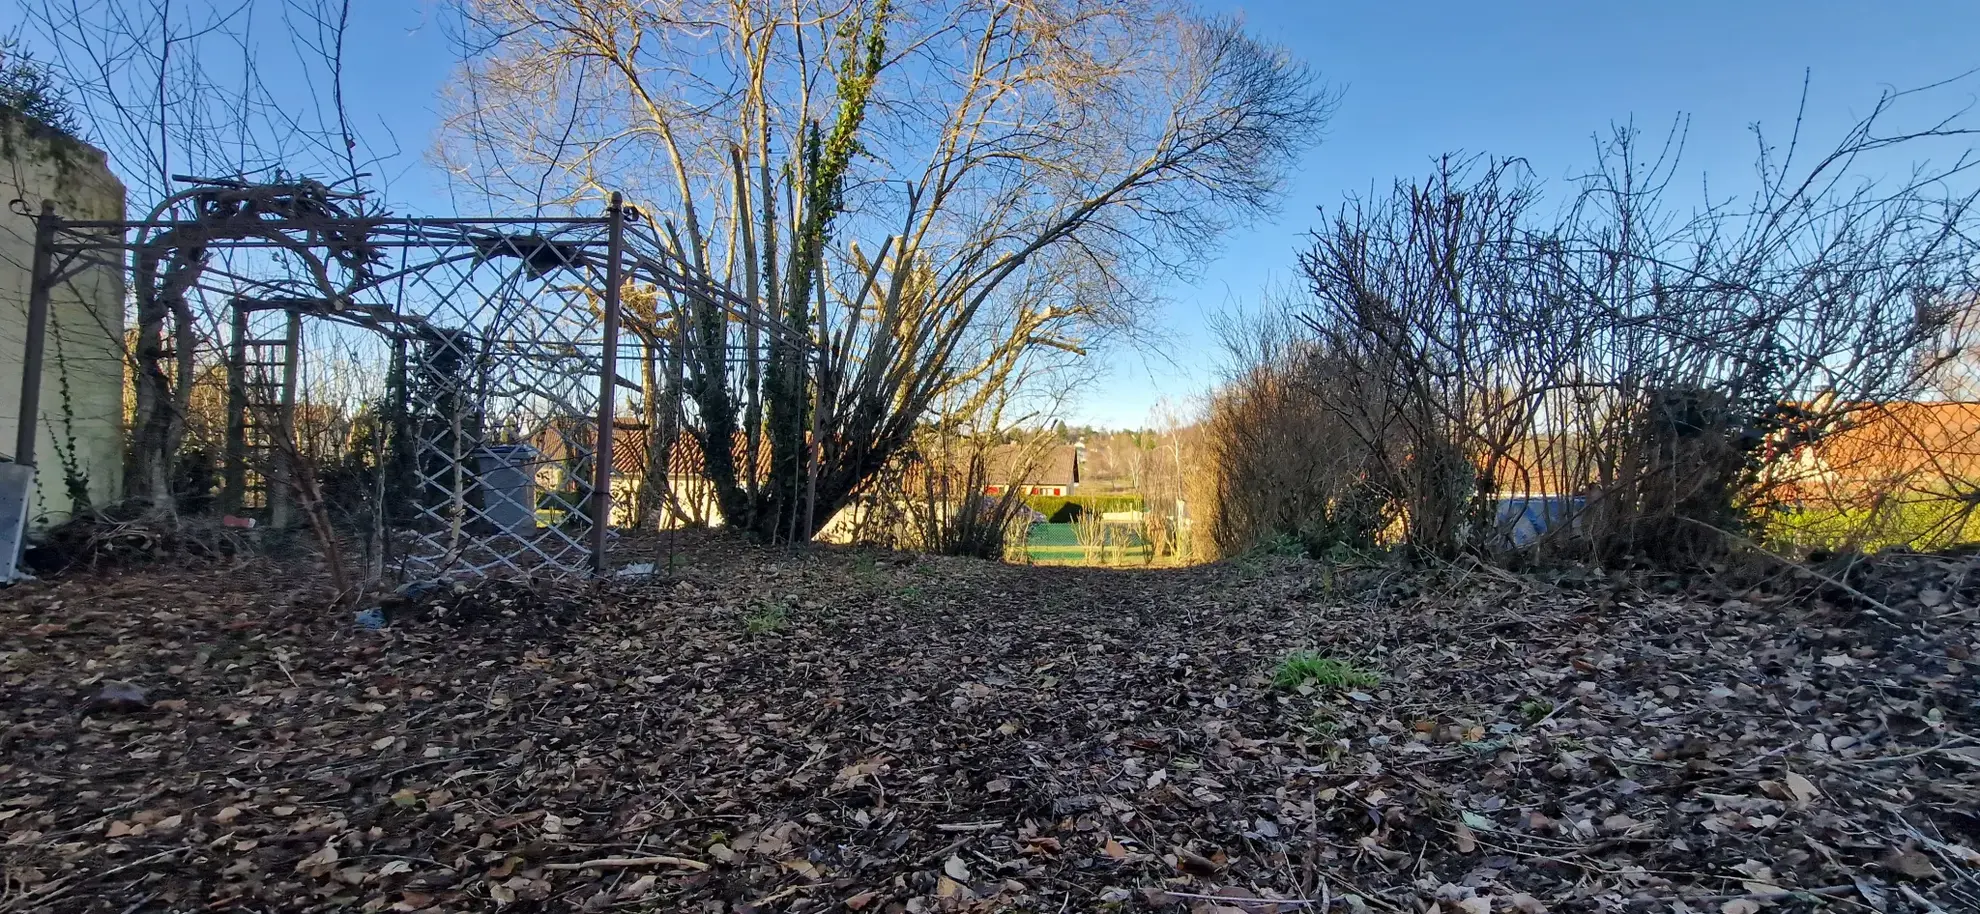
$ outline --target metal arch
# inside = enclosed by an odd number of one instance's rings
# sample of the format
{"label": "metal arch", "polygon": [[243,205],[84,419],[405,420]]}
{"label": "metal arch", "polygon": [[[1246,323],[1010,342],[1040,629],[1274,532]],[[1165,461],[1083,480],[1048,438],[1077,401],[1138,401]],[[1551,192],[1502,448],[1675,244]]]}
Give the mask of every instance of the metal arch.
{"label": "metal arch", "polygon": [[[212,247],[233,250],[282,250],[317,246],[309,235],[362,234],[367,246],[383,249],[459,249],[441,256],[361,278],[351,286],[346,299],[450,262],[467,262],[497,256],[527,256],[517,244],[541,241],[556,246],[605,253],[609,246],[610,214],[592,217],[524,218],[359,218],[335,220],[262,221],[252,227],[259,237],[209,242]],[[795,334],[795,329],[700,271],[660,243],[657,232],[627,214],[622,269],[627,280],[647,282],[678,294],[720,307],[730,319],[781,334]],[[67,258],[57,265],[57,282],[89,267],[124,267],[123,261],[90,256],[113,250],[123,254],[145,246],[126,239],[128,231],[212,229],[212,225],[196,220],[168,219],[160,220],[61,220],[51,250]],[[503,228],[555,228],[559,234],[519,236]],[[334,303],[316,316],[337,317],[338,306]],[[603,258],[581,264],[604,272]],[[593,229],[596,235],[568,234],[570,229]],[[292,231],[306,237],[276,239]],[[372,305],[364,310],[377,318],[379,309]],[[67,264],[80,260],[88,261],[69,271]],[[400,316],[400,322],[416,321],[416,317]]]}

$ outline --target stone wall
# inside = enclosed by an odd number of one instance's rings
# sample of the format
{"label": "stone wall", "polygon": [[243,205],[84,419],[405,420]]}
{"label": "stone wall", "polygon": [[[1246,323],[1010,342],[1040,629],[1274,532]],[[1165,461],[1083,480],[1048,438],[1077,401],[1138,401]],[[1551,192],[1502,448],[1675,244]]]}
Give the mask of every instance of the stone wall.
{"label": "stone wall", "polygon": [[[66,518],[71,508],[70,481],[85,485],[90,503],[100,505],[118,497],[122,486],[124,438],[124,282],[122,269],[93,268],[56,287],[51,295],[38,421],[36,490],[30,508],[35,524]],[[35,221],[17,211],[39,212],[43,200],[53,200],[58,215],[70,219],[113,220],[125,218],[125,188],[109,169],[104,152],[0,107],[0,453],[11,459],[17,432]]]}

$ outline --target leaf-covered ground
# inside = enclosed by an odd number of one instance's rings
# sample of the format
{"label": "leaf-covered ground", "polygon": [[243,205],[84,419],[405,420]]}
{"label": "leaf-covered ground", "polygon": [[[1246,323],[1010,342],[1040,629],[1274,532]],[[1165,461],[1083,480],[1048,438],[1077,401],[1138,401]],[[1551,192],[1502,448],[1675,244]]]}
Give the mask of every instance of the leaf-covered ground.
{"label": "leaf-covered ground", "polygon": [[[1017,567],[880,553],[783,553],[713,538],[649,579],[620,579],[602,590],[484,585],[396,607],[382,632],[310,602],[323,588],[309,571],[263,564],[79,575],[0,592],[0,911],[366,910],[941,911],[1628,911],[1980,911],[1980,725],[1972,652],[1980,649],[1980,559],[1900,556],[1849,572],[1847,588],[1784,577],[1743,583],[1334,568],[1286,558],[1157,571]],[[1278,660],[1301,649],[1381,676],[1375,684],[1273,686]]]}

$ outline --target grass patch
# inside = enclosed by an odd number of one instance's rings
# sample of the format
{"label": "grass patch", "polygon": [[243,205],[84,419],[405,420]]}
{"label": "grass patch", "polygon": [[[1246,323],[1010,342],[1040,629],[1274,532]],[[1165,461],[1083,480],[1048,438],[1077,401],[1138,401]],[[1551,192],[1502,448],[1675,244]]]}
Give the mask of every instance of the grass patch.
{"label": "grass patch", "polygon": [[779,634],[787,628],[790,620],[789,608],[779,605],[760,605],[752,608],[743,618],[745,632],[753,636],[761,636]]}
{"label": "grass patch", "polygon": [[1284,658],[1274,670],[1272,684],[1275,688],[1294,689],[1307,684],[1332,688],[1355,688],[1376,686],[1380,681],[1380,676],[1373,672],[1360,668],[1349,662],[1321,655],[1311,651],[1297,651]]}
{"label": "grass patch", "polygon": [[1786,548],[1823,548],[1854,547],[1868,553],[1896,546],[1925,550],[1940,549],[1980,541],[1980,515],[1967,500],[1954,494],[1890,500],[1874,508],[1864,507],[1812,506],[1804,509],[1779,511],[1767,518],[1767,539]]}

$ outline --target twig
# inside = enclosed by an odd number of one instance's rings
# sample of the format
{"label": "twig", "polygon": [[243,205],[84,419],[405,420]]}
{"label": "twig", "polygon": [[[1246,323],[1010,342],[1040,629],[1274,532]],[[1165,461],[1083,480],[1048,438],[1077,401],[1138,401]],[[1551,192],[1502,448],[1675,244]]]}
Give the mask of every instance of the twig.
{"label": "twig", "polygon": [[948,855],[952,852],[968,844],[972,839],[965,837],[954,840],[944,847],[919,859],[914,865],[923,866]]}
{"label": "twig", "polygon": [[1245,905],[1266,905],[1299,907],[1310,906],[1317,906],[1323,909],[1329,904],[1328,900],[1295,898],[1289,899],[1227,896],[1191,893],[1167,889],[1158,889],[1162,894],[1174,897],[1223,903],[1227,902]]}
{"label": "twig", "polygon": [[94,874],[79,873],[60,881],[37,893],[31,893],[14,898],[0,910],[19,910],[27,907],[43,905],[68,892],[78,884],[77,879],[88,881],[100,880],[165,858],[186,853],[188,848],[174,848]]}
{"label": "twig", "polygon": [[1857,891],[1857,885],[1850,884],[1804,889],[1786,889],[1770,892],[1756,892],[1703,896],[1695,897],[1687,900],[1699,902],[1722,902],[1736,900],[1747,900],[1769,903],[1792,899],[1806,895],[1828,896],[1843,895]]}
{"label": "twig", "polygon": [[1749,773],[1758,770],[1762,767],[1761,763],[1772,757],[1798,748],[1801,744],[1797,743],[1790,743],[1770,750],[1750,760],[1739,768],[1730,770],[1738,772]]}
{"label": "twig", "polygon": [[1870,765],[1906,761],[1929,755],[1942,754],[1951,759],[1977,765],[1980,763],[1946,751],[1952,748],[1958,748],[1965,740],[1941,738],[1939,742],[1933,746],[1896,755],[1886,755],[1857,759],[1823,758],[1821,763],[1831,767]]}
{"label": "twig", "polygon": [[812,888],[819,887],[815,884],[806,884],[800,883],[786,888],[751,903],[750,907],[755,908],[763,907]]}
{"label": "twig", "polygon": [[710,869],[710,864],[681,857],[666,855],[656,855],[640,857],[622,857],[602,858],[576,863],[552,863],[543,865],[545,870],[572,870],[618,868],[654,866],[671,866],[692,869],[698,871],[706,871]]}
{"label": "twig", "polygon": [[1317,872],[1324,878],[1329,878],[1342,883],[1345,889],[1351,890],[1353,894],[1381,909],[1399,914],[1409,914],[1403,908],[1365,890],[1331,870],[1321,869]]}
{"label": "twig", "polygon": [[1910,886],[1900,884],[1897,889],[1909,900],[1932,914],[1947,914],[1945,909],[1920,895]]}
{"label": "twig", "polygon": [[935,830],[943,832],[969,832],[994,830],[1006,824],[1000,820],[996,821],[973,822],[969,823],[939,824],[934,826]]}
{"label": "twig", "polygon": [[1566,710],[1578,704],[1580,697],[1575,695],[1567,701],[1553,708],[1542,718],[1527,727],[1530,730],[1536,729]]}
{"label": "twig", "polygon": [[1774,559],[1790,569],[1801,572],[1837,587],[1862,600],[1872,606],[1872,614],[1896,624],[1901,623],[1904,619],[1897,610],[1844,581],[1816,570],[1804,563],[1798,562],[1774,552],[1743,536],[1695,519],[1679,517],[1684,520],[1738,541],[1762,554]]}

